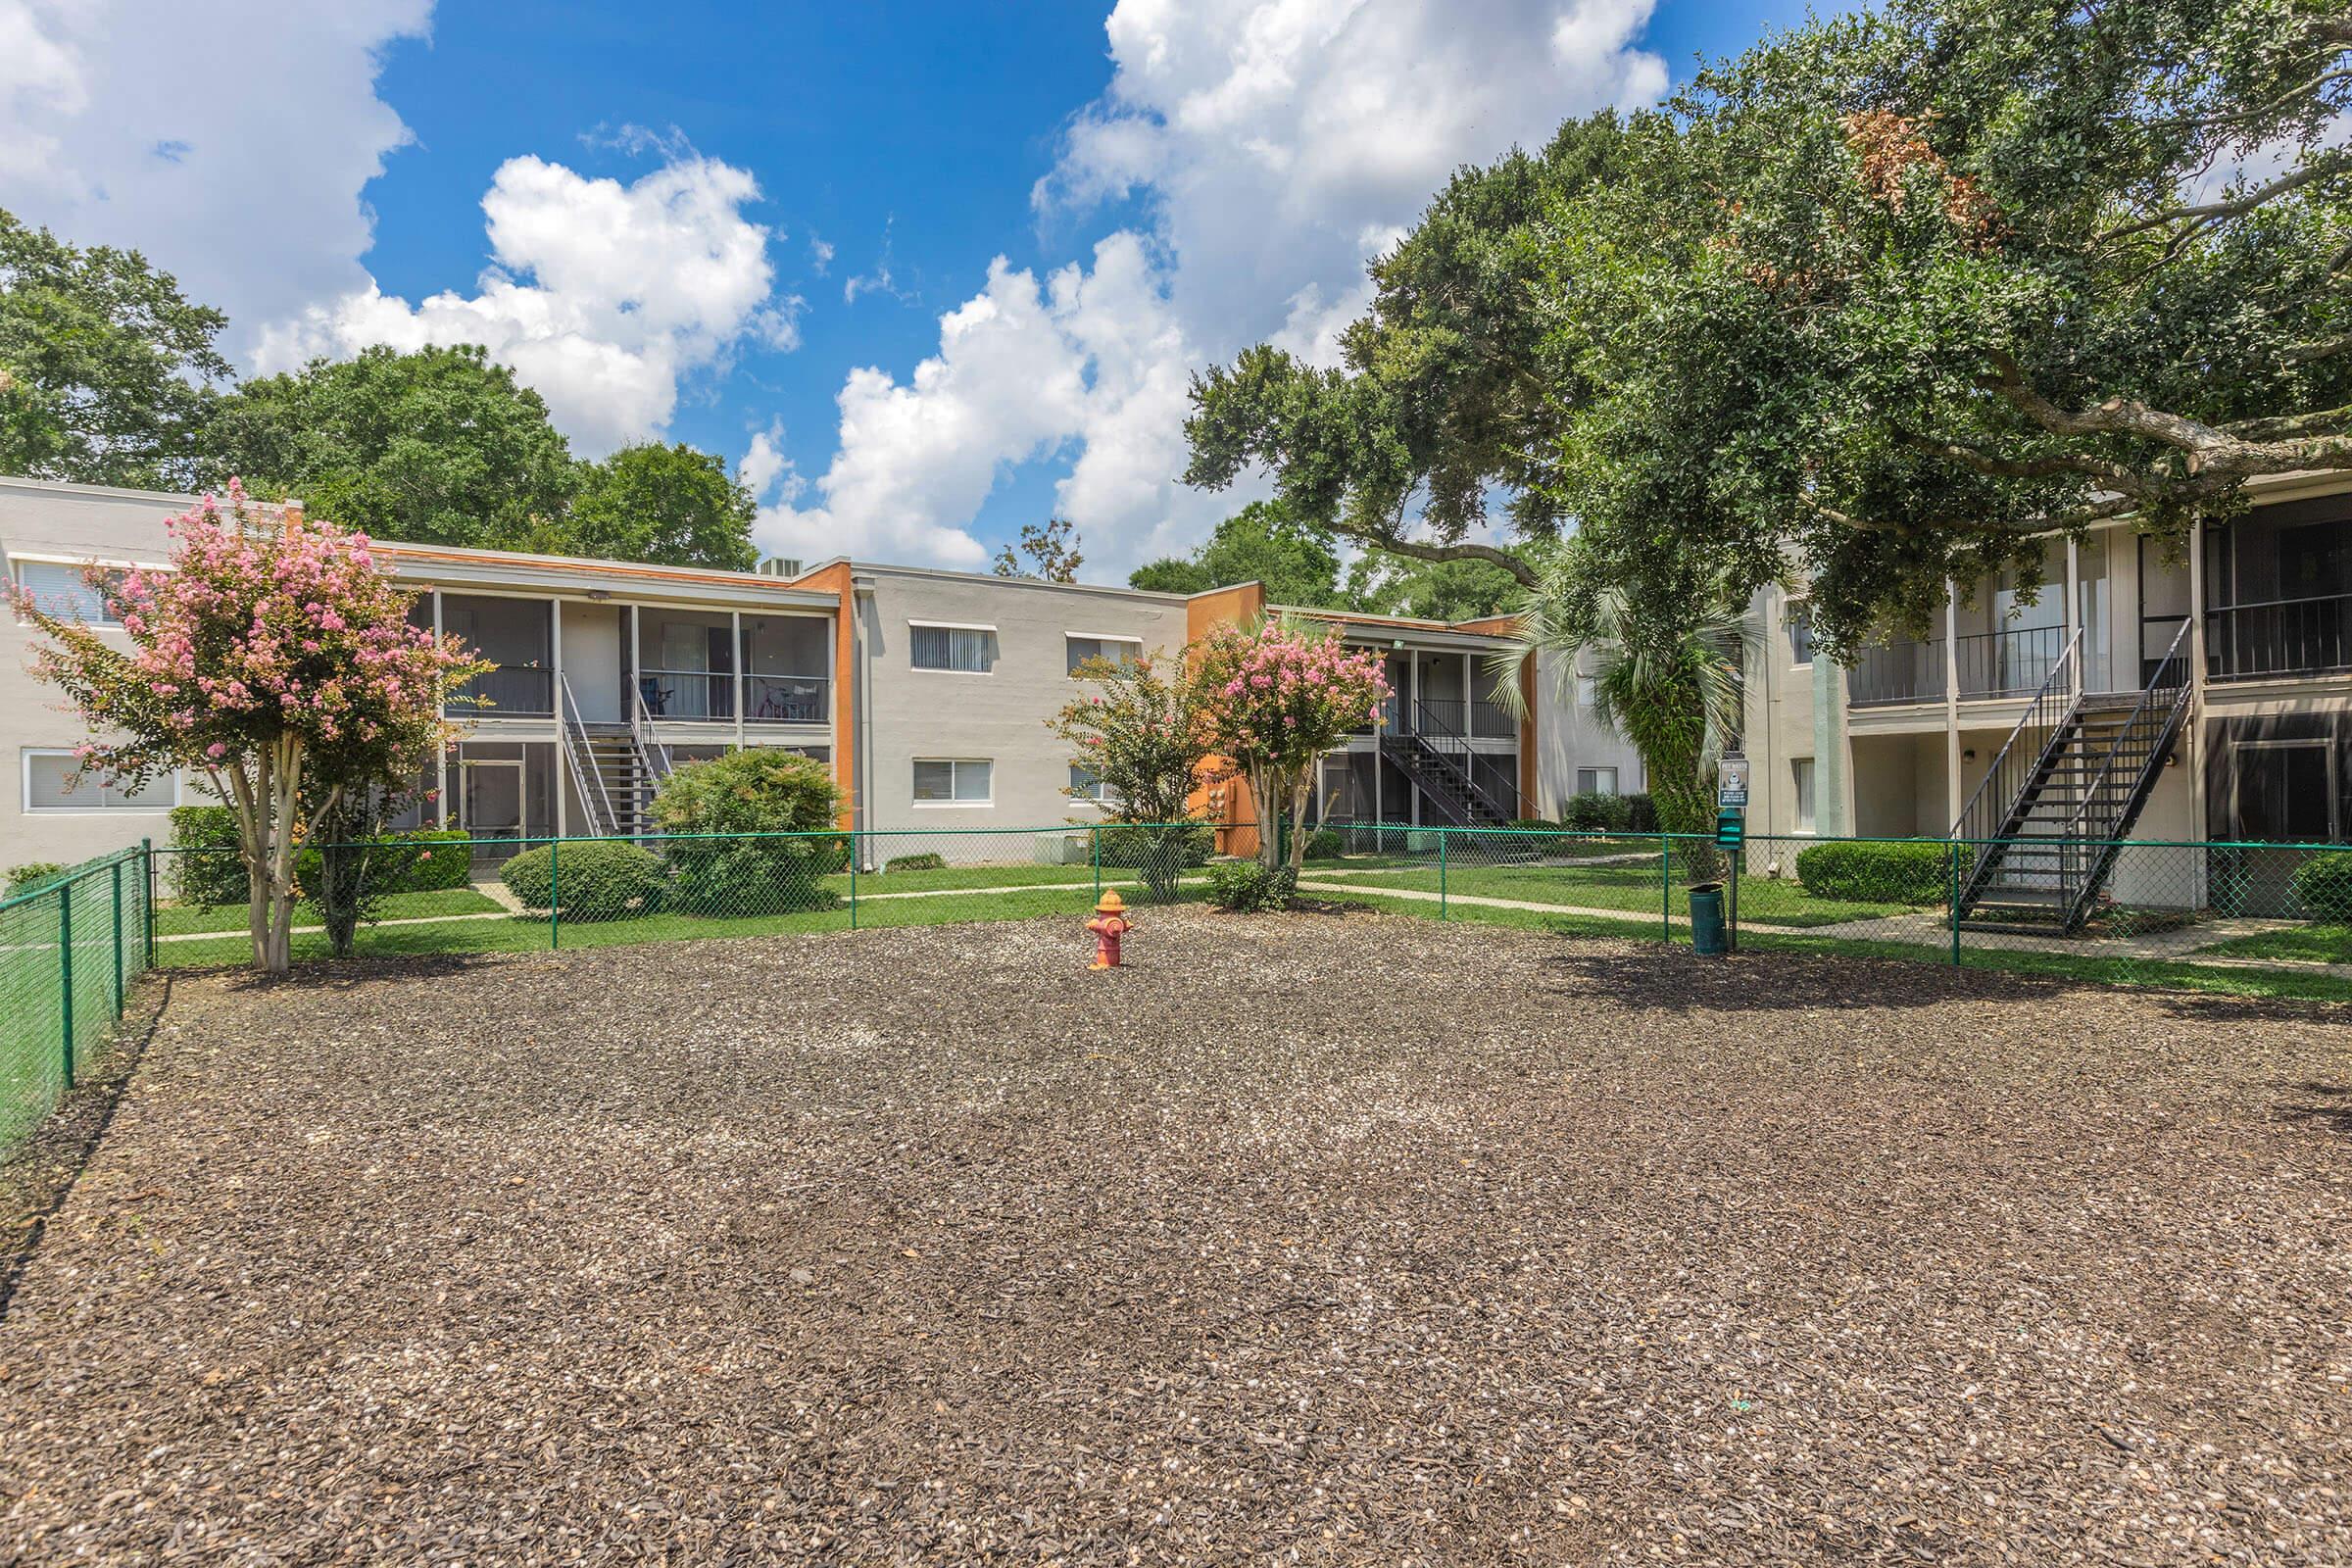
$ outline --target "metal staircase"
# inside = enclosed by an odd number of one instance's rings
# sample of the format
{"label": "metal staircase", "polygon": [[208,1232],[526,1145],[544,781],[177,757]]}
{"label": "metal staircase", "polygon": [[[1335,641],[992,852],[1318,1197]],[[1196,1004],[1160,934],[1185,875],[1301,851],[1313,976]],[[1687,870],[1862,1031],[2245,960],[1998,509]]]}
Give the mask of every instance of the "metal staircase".
{"label": "metal staircase", "polygon": [[2184,725],[2191,693],[2184,624],[2138,693],[2085,694],[2081,691],[2081,632],[2077,633],[2019,721],[1954,827],[1953,838],[1975,846],[1974,859],[1959,892],[1957,915],[1978,929],[2074,932],[2087,920],[2114,866],[2121,841],[2135,823]]}
{"label": "metal staircase", "polygon": [[1414,702],[1415,728],[1407,733],[1385,727],[1380,734],[1380,752],[1405,774],[1449,825],[1479,828],[1505,827],[1519,816],[1516,784],[1477,776],[1472,760],[1474,752],[1465,736],[1420,702]]}
{"label": "metal staircase", "polygon": [[667,751],[654,737],[640,697],[630,723],[585,723],[566,680],[559,696],[563,706],[563,750],[577,796],[586,809],[592,836],[638,838],[650,831],[651,804],[661,782],[671,771]]}

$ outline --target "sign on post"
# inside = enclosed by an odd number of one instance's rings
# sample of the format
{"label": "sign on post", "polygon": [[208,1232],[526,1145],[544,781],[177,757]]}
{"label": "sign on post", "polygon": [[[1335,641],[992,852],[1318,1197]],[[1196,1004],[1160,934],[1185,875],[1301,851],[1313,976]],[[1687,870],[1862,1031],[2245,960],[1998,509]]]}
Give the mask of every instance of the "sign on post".
{"label": "sign on post", "polygon": [[1747,804],[1750,773],[1748,760],[1742,753],[1726,754],[1719,761],[1718,809],[1744,808]]}

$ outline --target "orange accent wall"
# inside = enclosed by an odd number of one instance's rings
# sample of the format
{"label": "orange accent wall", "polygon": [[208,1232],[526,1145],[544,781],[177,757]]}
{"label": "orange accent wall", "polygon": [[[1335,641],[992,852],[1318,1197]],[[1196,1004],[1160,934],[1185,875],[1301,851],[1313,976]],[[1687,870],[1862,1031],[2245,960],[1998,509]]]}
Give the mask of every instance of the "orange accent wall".
{"label": "orange accent wall", "polygon": [[844,799],[840,826],[855,828],[857,688],[855,623],[856,608],[851,564],[843,560],[792,580],[792,587],[835,594],[834,730],[834,771]]}
{"label": "orange accent wall", "polygon": [[[1245,780],[1236,774],[1197,791],[1188,804],[1197,811],[1208,810],[1213,791],[1221,789],[1224,794],[1223,809],[1216,815],[1216,852],[1244,858],[1256,855],[1260,843],[1255,805]],[[1262,584],[1253,581],[1191,596],[1188,602],[1187,642],[1197,641],[1217,625],[1242,624],[1263,614],[1266,602]],[[1209,765],[1220,770],[1226,765],[1223,759],[1212,759]]]}
{"label": "orange accent wall", "polygon": [[1537,701],[1536,661],[1531,657],[1521,664],[1519,682],[1523,710],[1518,765],[1520,797],[1522,815],[1532,817],[1541,814],[1538,797],[1539,758],[1538,736],[1539,709]]}

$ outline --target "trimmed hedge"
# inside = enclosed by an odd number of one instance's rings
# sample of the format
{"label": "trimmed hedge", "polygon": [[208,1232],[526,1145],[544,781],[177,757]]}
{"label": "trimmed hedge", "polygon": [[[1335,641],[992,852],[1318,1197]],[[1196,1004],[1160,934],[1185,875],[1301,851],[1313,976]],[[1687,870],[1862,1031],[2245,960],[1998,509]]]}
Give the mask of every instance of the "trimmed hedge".
{"label": "trimmed hedge", "polygon": [[28,862],[9,868],[0,875],[0,897],[11,897],[29,893],[59,878],[69,867],[61,862]]}
{"label": "trimmed hedge", "polygon": [[1288,908],[1296,893],[1297,874],[1288,868],[1269,870],[1255,860],[1223,860],[1210,865],[1207,874],[1209,902],[1217,908],[1237,912],[1258,912]]}
{"label": "trimmed hedge", "polygon": [[1633,797],[1620,795],[1583,792],[1571,796],[1563,806],[1561,825],[1569,830],[1589,832],[1625,832],[1633,830],[1634,813]]}
{"label": "trimmed hedge", "polygon": [[1951,848],[1940,841],[1910,842],[1826,842],[1801,851],[1794,859],[1797,876],[1808,895],[1840,901],[1939,905],[1948,898]]}
{"label": "trimmed hedge", "polygon": [[945,870],[948,864],[942,854],[927,852],[900,857],[888,860],[884,867],[885,874],[913,871]]}
{"label": "trimmed hedge", "polygon": [[2352,850],[2315,854],[2298,866],[2289,879],[2289,889],[2296,906],[2311,919],[2333,922],[2352,921]]}
{"label": "trimmed hedge", "polygon": [[[832,907],[840,899],[820,879],[849,867],[851,840],[832,831],[843,802],[828,765],[781,749],[754,747],[677,768],[663,782],[653,806],[654,826],[668,836],[662,851],[677,875],[670,902],[687,912],[717,917],[768,914]],[[800,837],[696,837],[692,835],[796,835]]]}
{"label": "trimmed hedge", "polygon": [[1144,868],[1172,863],[1187,869],[1206,864],[1214,849],[1214,829],[1207,823],[1190,823],[1177,826],[1114,823],[1098,829],[1101,860],[1105,867]]}
{"label": "trimmed hedge", "polygon": [[655,911],[660,906],[666,876],[662,859],[630,844],[597,840],[562,844],[560,861],[556,846],[543,846],[518,854],[505,863],[501,878],[526,909],[544,913],[556,900],[562,919],[587,921],[612,919]]}
{"label": "trimmed hedge", "polygon": [[1339,829],[1328,827],[1318,827],[1309,834],[1302,857],[1307,860],[1326,860],[1338,858],[1345,853],[1345,837]]}
{"label": "trimmed hedge", "polygon": [[[233,808],[220,804],[176,807],[170,814],[172,848],[188,853],[172,855],[166,881],[172,898],[183,904],[220,906],[246,904],[250,885],[240,854]],[[373,873],[373,896],[461,888],[471,884],[471,866],[466,834],[457,830],[424,829],[384,835],[376,842],[390,849],[415,849],[413,854],[383,856],[381,870]],[[321,857],[317,849],[300,850],[294,862],[297,885],[307,890],[320,882]]]}

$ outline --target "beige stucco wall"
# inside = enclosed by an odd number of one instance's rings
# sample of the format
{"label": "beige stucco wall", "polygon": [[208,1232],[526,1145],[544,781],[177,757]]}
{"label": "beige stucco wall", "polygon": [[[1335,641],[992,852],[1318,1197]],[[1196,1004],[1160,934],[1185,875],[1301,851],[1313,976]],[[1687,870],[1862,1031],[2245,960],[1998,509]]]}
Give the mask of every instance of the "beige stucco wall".
{"label": "beige stucco wall", "polygon": [[[874,588],[858,603],[869,728],[862,741],[867,823],[879,830],[1026,828],[1099,819],[1095,808],[1067,797],[1069,753],[1046,728],[1048,718],[1087,688],[1067,674],[1067,635],[1133,636],[1146,654],[1177,655],[1187,642],[1187,605],[1183,597],[888,567],[858,567]],[[910,621],[994,625],[997,642],[995,666],[986,673],[915,669],[909,658]],[[916,805],[911,797],[915,759],[976,759],[992,762],[992,799],[988,805]],[[1025,860],[1029,848],[1015,841],[1003,858]],[[955,847],[968,857],[983,848],[977,840]],[[888,853],[913,853],[912,841]]]}

